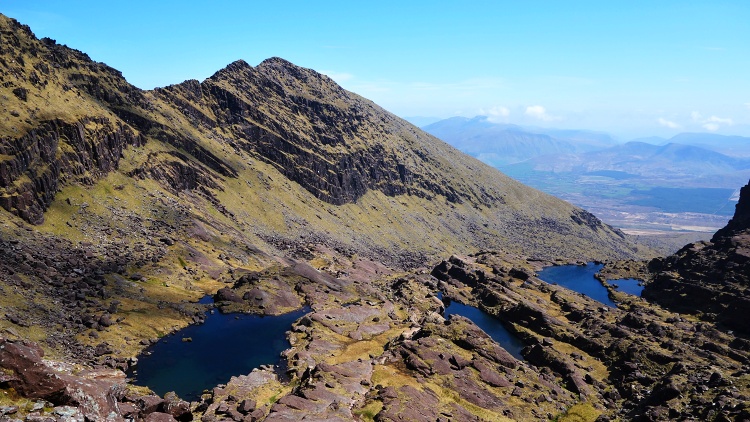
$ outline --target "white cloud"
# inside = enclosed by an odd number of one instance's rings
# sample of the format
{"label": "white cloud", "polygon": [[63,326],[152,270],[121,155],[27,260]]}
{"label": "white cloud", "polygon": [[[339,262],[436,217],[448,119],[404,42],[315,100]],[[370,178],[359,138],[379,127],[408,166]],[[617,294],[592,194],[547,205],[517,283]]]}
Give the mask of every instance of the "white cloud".
{"label": "white cloud", "polygon": [[713,132],[718,130],[720,126],[718,124],[714,123],[706,123],[702,125],[703,128],[709,131]]}
{"label": "white cloud", "polygon": [[691,112],[691,117],[693,121],[701,125],[702,128],[709,131],[714,132],[720,129],[722,125],[728,125],[730,126],[734,124],[733,119],[729,118],[725,118],[712,115],[706,118],[702,116],[702,114],[696,111]]}
{"label": "white cloud", "polygon": [[488,112],[489,115],[503,117],[507,117],[510,115],[510,111],[507,107],[498,106],[491,108]]}
{"label": "white cloud", "polygon": [[673,129],[678,129],[682,127],[678,124],[672,121],[670,121],[660,117],[658,120],[658,123],[663,126]]}
{"label": "white cloud", "polygon": [[526,107],[525,114],[530,117],[540,120],[545,121],[555,121],[562,120],[560,117],[556,116],[549,115],[544,107],[539,105],[530,106]]}
{"label": "white cloud", "polygon": [[501,106],[495,106],[487,110],[480,109],[480,115],[486,115],[488,120],[495,123],[506,122],[508,117],[510,116],[510,111],[507,107]]}

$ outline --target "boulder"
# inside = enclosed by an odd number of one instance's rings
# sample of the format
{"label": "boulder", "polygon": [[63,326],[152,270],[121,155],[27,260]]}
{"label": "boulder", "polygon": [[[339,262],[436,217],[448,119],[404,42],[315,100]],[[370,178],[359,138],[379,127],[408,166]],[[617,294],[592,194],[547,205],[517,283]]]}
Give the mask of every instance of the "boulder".
{"label": "boulder", "polygon": [[0,366],[6,374],[6,383],[23,397],[47,400],[56,406],[75,406],[89,420],[98,420],[116,421],[123,420],[117,407],[117,397],[119,393],[119,387],[124,377],[83,378],[61,372],[47,365],[42,359],[44,352],[37,344],[25,341],[17,342],[0,338]]}

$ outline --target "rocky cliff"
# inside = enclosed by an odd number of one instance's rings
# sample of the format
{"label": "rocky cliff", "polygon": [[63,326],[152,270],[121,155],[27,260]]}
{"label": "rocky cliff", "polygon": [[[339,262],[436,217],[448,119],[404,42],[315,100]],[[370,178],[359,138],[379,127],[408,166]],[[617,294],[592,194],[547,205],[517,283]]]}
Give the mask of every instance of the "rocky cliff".
{"label": "rocky cliff", "polygon": [[728,224],[714,235],[710,242],[700,242],[687,245],[675,254],[664,259],[655,259],[648,265],[655,274],[653,281],[646,286],[643,296],[672,309],[697,314],[704,320],[720,322],[724,327],[749,335],[750,331],[750,321],[745,314],[750,307],[750,183],[742,188],[739,201],[733,217]]}

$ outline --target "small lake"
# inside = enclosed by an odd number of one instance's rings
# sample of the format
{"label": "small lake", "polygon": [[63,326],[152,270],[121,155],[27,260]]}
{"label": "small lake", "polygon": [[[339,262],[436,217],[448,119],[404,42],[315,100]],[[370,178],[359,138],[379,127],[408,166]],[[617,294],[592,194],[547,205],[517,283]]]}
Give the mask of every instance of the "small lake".
{"label": "small lake", "polygon": [[[520,352],[525,346],[521,340],[504,327],[500,320],[493,316],[477,308],[459,303],[451,300],[445,311],[444,315],[447,319],[451,315],[459,315],[469,319],[486,333],[496,342],[516,358],[520,360],[524,359]],[[437,296],[442,299],[442,293]]]}
{"label": "small lake", "polygon": [[[160,395],[173,390],[184,400],[197,400],[205,389],[209,389],[219,384],[227,383],[232,376],[247,374],[262,365],[271,365],[279,363],[281,352],[290,346],[284,334],[290,329],[293,322],[308,312],[308,307],[278,316],[263,316],[243,314],[222,314],[217,311],[207,316],[203,324],[189,326],[169,336],[162,338],[138,357],[139,360],[134,372],[127,375],[135,378],[133,384],[147,386]],[[211,303],[211,297],[202,299],[200,303]],[[183,338],[192,338],[191,342],[183,341]]]}
{"label": "small lake", "polygon": [[[616,303],[609,298],[607,289],[593,276],[603,268],[602,264],[590,263],[586,265],[567,265],[546,267],[538,273],[538,278],[550,284],[556,284],[577,292],[581,293],[610,307],[617,307]],[[608,281],[610,285],[617,285],[616,290],[637,296],[641,295],[643,287],[639,285],[640,281],[636,279],[621,279]]]}

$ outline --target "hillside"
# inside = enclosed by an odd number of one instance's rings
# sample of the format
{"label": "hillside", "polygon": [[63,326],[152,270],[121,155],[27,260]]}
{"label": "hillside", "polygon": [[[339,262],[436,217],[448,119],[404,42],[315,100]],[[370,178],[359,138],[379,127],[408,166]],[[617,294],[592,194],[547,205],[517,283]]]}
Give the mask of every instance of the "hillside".
{"label": "hillside", "polygon": [[[67,236],[78,234],[64,224],[73,206],[64,201],[73,190],[89,204],[87,212],[117,223],[105,210],[110,201],[133,201],[152,209],[150,196],[160,194],[183,205],[188,197],[200,206],[190,214],[250,235],[259,244],[307,237],[328,238],[360,252],[395,251],[432,256],[460,249],[483,247],[507,247],[542,258],[600,258],[633,254],[633,246],[623,242],[620,234],[599,223],[584,212],[516,182],[430,136],[357,95],[344,91],[327,77],[279,59],[269,59],[254,68],[239,60],[203,82],[189,81],[146,93],[128,84],[117,71],[50,40],[35,40],[28,29],[4,19],[3,95],[7,98],[1,168],[2,207],[46,232]],[[96,188],[112,191],[111,195],[92,197]]]}

